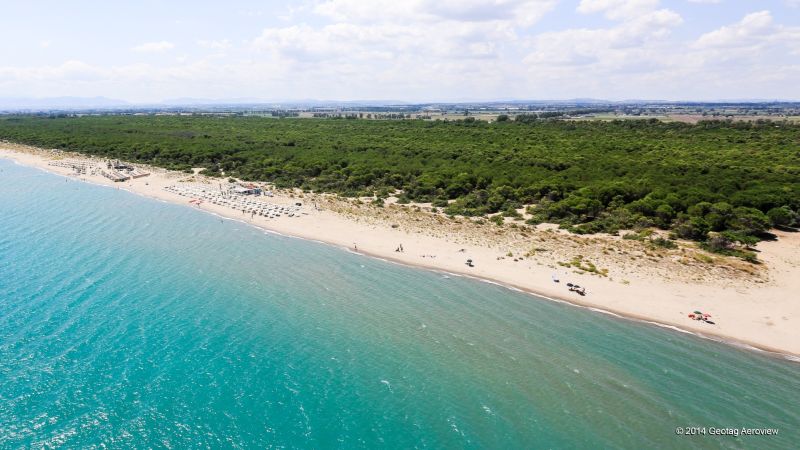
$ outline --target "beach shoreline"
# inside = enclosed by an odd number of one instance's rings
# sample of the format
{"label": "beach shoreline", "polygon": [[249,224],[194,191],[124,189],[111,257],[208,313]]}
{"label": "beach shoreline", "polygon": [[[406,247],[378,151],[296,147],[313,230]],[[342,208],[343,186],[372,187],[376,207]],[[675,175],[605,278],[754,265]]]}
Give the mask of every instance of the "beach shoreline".
{"label": "beach shoreline", "polygon": [[[666,328],[800,362],[800,301],[791,302],[789,295],[800,290],[800,234],[778,232],[778,241],[759,243],[760,257],[764,262],[755,275],[709,267],[715,271],[709,280],[690,282],[665,279],[658,271],[659,262],[637,255],[630,267],[607,265],[609,276],[565,267],[560,253],[545,251],[523,256],[519,250],[511,251],[504,241],[487,239],[495,230],[481,230],[472,235],[450,230],[455,226],[441,224],[446,233],[436,236],[426,234],[423,226],[388,224],[396,217],[390,217],[386,223],[369,216],[384,214],[380,209],[368,210],[324,195],[304,196],[277,192],[267,201],[280,205],[303,204],[303,215],[266,219],[210,203],[190,204],[186,197],[167,191],[165,187],[182,183],[219,183],[217,179],[209,181],[201,176],[152,168],[149,176],[116,183],[99,175],[75,174],[72,169],[47,165],[58,155],[46,150],[11,144],[1,144],[0,156],[22,165],[94,184],[123,189],[138,195],[187,206],[228,219],[240,221],[269,232],[330,244],[365,256],[496,284],[539,297]],[[538,240],[546,247],[572,246],[601,262],[607,247],[629,245],[611,237],[575,238],[546,228],[523,239]],[[690,320],[687,315],[697,309],[712,312],[716,325]],[[566,290],[568,280],[587,287],[589,293],[584,297]],[[65,156],[99,162],[85,155],[69,154]],[[310,208],[309,201],[324,203],[324,208]],[[464,265],[465,259],[475,260],[475,268]],[[686,268],[702,274],[702,266]],[[558,273],[559,283],[552,282],[553,273]],[[404,246],[404,252],[398,252],[398,243]]]}

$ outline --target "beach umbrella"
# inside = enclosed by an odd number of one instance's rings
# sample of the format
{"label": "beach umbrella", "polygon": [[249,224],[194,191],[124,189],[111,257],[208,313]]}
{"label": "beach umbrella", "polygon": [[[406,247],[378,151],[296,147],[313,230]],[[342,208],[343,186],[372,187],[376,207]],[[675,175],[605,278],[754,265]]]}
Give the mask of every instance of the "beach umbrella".
{"label": "beach umbrella", "polygon": [[567,285],[569,287],[573,287],[573,284],[568,282]]}
{"label": "beach umbrella", "polygon": [[698,310],[694,311],[695,314],[704,314],[700,311],[696,311]]}

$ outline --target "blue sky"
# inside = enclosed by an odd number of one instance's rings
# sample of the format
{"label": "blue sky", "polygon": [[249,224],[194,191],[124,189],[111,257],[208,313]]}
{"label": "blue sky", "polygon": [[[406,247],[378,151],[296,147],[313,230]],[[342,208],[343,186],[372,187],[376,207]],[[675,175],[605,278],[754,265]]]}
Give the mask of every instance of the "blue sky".
{"label": "blue sky", "polygon": [[4,4],[0,32],[0,97],[104,96],[142,103],[184,97],[211,98],[304,99],[442,101],[505,99],[559,99],[574,98],[702,100],[752,98],[800,99],[800,0],[315,0],[288,2],[264,1],[177,1],[143,0],[135,2],[41,1]]}

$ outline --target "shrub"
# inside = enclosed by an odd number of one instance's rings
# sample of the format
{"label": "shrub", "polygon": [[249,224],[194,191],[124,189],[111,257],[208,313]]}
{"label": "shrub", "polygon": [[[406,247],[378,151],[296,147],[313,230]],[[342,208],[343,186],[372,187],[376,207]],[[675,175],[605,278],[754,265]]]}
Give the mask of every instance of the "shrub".
{"label": "shrub", "polygon": [[773,227],[780,227],[791,226],[795,224],[796,219],[795,215],[792,210],[785,206],[781,207],[776,207],[771,209],[766,213]]}
{"label": "shrub", "polygon": [[674,249],[678,247],[674,241],[661,237],[657,237],[657,238],[649,240],[649,242],[652,246],[657,247],[669,249]]}

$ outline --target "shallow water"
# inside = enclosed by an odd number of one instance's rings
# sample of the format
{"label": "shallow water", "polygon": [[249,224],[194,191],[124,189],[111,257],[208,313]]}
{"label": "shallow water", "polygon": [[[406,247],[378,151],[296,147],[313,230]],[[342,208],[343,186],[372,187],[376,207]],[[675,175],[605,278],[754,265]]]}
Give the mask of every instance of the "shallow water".
{"label": "shallow water", "polygon": [[[0,159],[0,449],[49,445],[131,447],[446,448],[675,448],[792,448],[800,438],[800,364],[688,335],[537,298],[479,281],[410,268],[353,254],[331,246],[279,236],[181,206],[154,201],[115,189],[84,184]],[[676,436],[675,427],[778,427],[778,437]]]}

